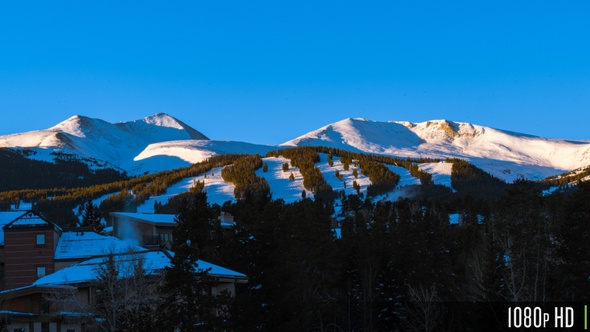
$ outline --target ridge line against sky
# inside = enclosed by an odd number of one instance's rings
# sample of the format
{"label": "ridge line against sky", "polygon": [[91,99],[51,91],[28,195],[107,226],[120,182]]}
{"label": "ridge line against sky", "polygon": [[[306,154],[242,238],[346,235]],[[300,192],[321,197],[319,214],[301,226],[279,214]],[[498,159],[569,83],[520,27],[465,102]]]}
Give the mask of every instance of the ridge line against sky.
{"label": "ridge line against sky", "polygon": [[0,3],[0,109],[5,118],[0,123],[0,135],[50,128],[76,114],[113,122],[132,121],[164,111],[213,139],[243,141],[277,145],[344,118],[361,117],[376,121],[420,121],[446,119],[550,138],[590,140],[587,125],[590,121],[590,44],[588,40],[590,3],[583,1],[560,3],[545,1],[499,2],[480,4],[464,1],[450,3],[376,1],[369,4],[341,1],[282,3],[255,1],[246,3],[237,1],[207,2],[178,1],[174,5],[151,1],[141,3],[63,1],[58,4],[39,1]]}

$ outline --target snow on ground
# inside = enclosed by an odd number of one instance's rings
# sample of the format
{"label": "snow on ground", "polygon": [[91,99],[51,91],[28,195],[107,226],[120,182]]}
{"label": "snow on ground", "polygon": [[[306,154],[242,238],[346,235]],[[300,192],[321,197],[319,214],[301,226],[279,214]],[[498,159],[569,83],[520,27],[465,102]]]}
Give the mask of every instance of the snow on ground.
{"label": "snow on ground", "polygon": [[435,184],[442,185],[452,188],[451,179],[452,163],[442,162],[437,163],[425,163],[419,164],[419,168],[424,171],[432,174],[432,179]]}
{"label": "snow on ground", "polygon": [[458,214],[450,214],[449,216],[449,220],[450,224],[454,225],[458,225],[460,221],[460,215]]}
{"label": "snow on ground", "polygon": [[[371,183],[368,177],[362,174],[361,173],[360,167],[355,167],[354,164],[349,165],[349,170],[345,171],[342,163],[339,157],[333,156],[333,165],[331,168],[327,161],[327,154],[320,154],[321,161],[316,165],[323,174],[325,180],[334,190],[339,191],[344,190],[346,195],[356,194],[356,190],[352,187],[355,180],[360,187],[360,193],[365,193],[368,187]],[[335,174],[336,169],[343,176],[343,180],[338,179]],[[357,168],[358,178],[353,177],[353,170]]]}
{"label": "snow on ground", "polygon": [[390,165],[383,165],[387,167],[392,171],[400,176],[400,181],[397,187],[401,187],[409,185],[419,185],[421,184],[419,179],[411,175],[409,171],[405,168],[400,166]]}
{"label": "snow on ground", "polygon": [[[298,168],[290,166],[290,160],[283,157],[270,157],[268,158],[263,158],[263,163],[268,164],[268,171],[264,173],[262,168],[256,171],[256,175],[265,179],[269,184],[272,196],[275,199],[283,198],[287,204],[302,199],[303,183],[303,177]],[[289,162],[289,169],[286,173],[282,169],[282,165]],[[306,197],[312,198],[313,194],[306,190]],[[289,180],[290,173],[293,173],[295,180],[293,181]]]}
{"label": "snow on ground", "polygon": [[193,185],[198,181],[201,181],[205,183],[205,191],[207,194],[208,202],[212,204],[216,203],[220,205],[229,200],[233,201],[234,199],[233,193],[235,188],[233,184],[227,183],[221,178],[221,169],[224,167],[220,167],[214,169],[206,174],[194,177],[186,178],[168,188],[164,194],[151,197],[138,207],[137,212],[140,213],[154,213],[154,204],[156,201],[163,204],[166,204],[169,198],[181,193],[188,192]]}
{"label": "snow on ground", "polygon": [[[390,201],[395,201],[401,198],[410,198],[415,195],[416,189],[410,186],[417,185],[421,185],[420,180],[417,178],[412,176],[408,170],[400,166],[386,165],[392,171],[400,175],[401,179],[397,188],[381,198]],[[422,163],[418,165],[420,169],[433,175],[433,183],[451,187],[451,177],[452,163],[441,162],[439,163]]]}
{"label": "snow on ground", "polygon": [[511,182],[520,177],[536,180],[565,172],[574,168],[586,166],[590,163],[590,141],[570,141],[555,139],[548,139],[465,123],[442,120],[436,120],[419,123],[401,122],[381,122],[362,119],[346,119],[321,128],[282,144],[288,146],[329,146],[351,151],[415,158],[420,157],[442,158],[455,157],[467,160],[482,169],[506,181]]}
{"label": "snow on ground", "polygon": [[[235,187],[231,184],[225,183],[221,176],[221,166],[208,173],[206,178],[202,176],[187,178],[172,186],[163,195],[152,197],[138,208],[138,213],[154,213],[154,205],[156,201],[163,204],[172,196],[189,191],[196,181],[204,181],[209,203],[216,203],[220,205],[229,200],[234,201],[233,191]],[[256,171],[256,175],[265,179],[268,183],[274,199],[283,198],[287,204],[302,199],[303,178],[298,168],[290,166],[288,172],[283,172],[282,165],[286,163],[291,163],[289,159],[282,157],[263,158],[263,163],[267,163],[268,171],[264,172],[262,168]],[[339,157],[333,157],[333,167],[329,166],[327,159],[328,154],[320,154],[320,161],[316,165],[322,173],[327,183],[336,191],[344,191],[346,195],[357,194],[352,185],[355,180],[360,187],[360,192],[365,195],[367,188],[371,183],[368,177],[362,174],[360,169],[352,164],[346,172]],[[401,197],[407,197],[411,194],[403,187],[411,185],[420,185],[419,180],[411,175],[407,169],[399,166],[387,165],[389,169],[400,175],[401,179],[399,185],[392,193],[376,198],[381,199],[396,200]],[[433,174],[434,183],[450,186],[450,174],[452,165],[448,163],[435,163],[431,164],[420,164],[420,168]],[[337,169],[344,179],[338,179],[335,174]],[[313,194],[306,190],[306,197],[313,198]],[[358,173],[358,179],[353,176],[354,168]],[[295,180],[288,180],[292,172]]]}
{"label": "snow on ground", "polygon": [[544,196],[547,196],[552,194],[561,188],[560,186],[553,186],[548,189],[542,191],[542,195]]}
{"label": "snow on ground", "polygon": [[52,153],[57,152],[61,149],[52,148],[48,147],[36,147],[32,148],[26,148],[18,149],[26,154],[29,158],[33,160],[42,161],[53,163],[54,161],[54,155],[52,155]]}
{"label": "snow on ground", "polygon": [[[102,202],[109,197],[118,193],[110,193],[105,195],[104,195],[96,199],[92,200],[92,204],[96,206],[97,207],[99,207]],[[74,214],[77,216],[81,224],[83,215],[85,202],[84,204],[78,206],[73,209]],[[106,225],[106,221],[103,217],[102,222],[102,223]]]}

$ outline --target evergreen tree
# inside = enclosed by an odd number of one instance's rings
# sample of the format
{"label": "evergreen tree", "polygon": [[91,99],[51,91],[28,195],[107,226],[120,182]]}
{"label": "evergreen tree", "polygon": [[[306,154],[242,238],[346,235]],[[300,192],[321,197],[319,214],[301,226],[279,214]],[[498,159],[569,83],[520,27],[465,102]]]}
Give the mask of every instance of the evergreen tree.
{"label": "evergreen tree", "polygon": [[163,299],[159,310],[160,316],[158,325],[165,331],[185,331],[210,330],[218,324],[214,309],[216,304],[210,290],[214,283],[207,271],[198,269],[198,249],[188,240],[185,244],[176,246],[176,250],[171,261],[171,266],[165,268],[164,283],[161,289]]}
{"label": "evergreen tree", "polygon": [[268,170],[268,165],[269,164],[265,163],[263,165],[263,172],[267,172]]}
{"label": "evergreen tree", "polygon": [[211,290],[214,285],[214,280],[208,275],[208,271],[197,268],[200,253],[211,254],[210,235],[211,210],[208,204],[205,192],[196,192],[193,198],[192,204],[187,201],[181,208],[176,218],[177,226],[174,231],[174,241],[173,245],[174,255],[171,260],[171,266],[165,269],[164,283],[161,289],[163,300],[160,306],[160,315],[159,324],[167,331],[173,331],[178,330],[183,331],[210,330],[218,328],[223,320],[223,315],[217,315],[223,307],[220,298],[216,295],[211,294]]}
{"label": "evergreen tree", "polygon": [[102,233],[105,226],[101,222],[102,218],[100,212],[97,207],[93,204],[91,200],[88,200],[84,207],[84,210],[82,218],[82,227],[90,227],[97,233]]}
{"label": "evergreen tree", "polygon": [[555,277],[556,283],[560,284],[559,290],[555,292],[559,299],[588,302],[590,299],[590,279],[588,278],[590,267],[590,182],[580,182],[575,190],[570,196],[566,198],[561,195],[558,204],[560,205],[559,222],[556,228],[557,248],[557,254],[561,263]]}

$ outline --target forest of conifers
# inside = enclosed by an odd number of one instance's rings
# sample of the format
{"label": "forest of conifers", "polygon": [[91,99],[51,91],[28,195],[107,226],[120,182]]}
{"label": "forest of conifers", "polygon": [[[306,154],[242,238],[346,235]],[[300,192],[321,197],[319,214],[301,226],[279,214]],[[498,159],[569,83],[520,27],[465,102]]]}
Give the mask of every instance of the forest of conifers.
{"label": "forest of conifers", "polygon": [[[100,210],[132,210],[141,199],[160,193],[172,183],[186,177],[208,172],[215,167],[229,165],[222,174],[225,180],[235,184],[237,201],[218,205],[206,204],[202,190],[193,190],[156,209],[162,212],[182,213],[177,218],[185,237],[177,236],[176,247],[189,240],[196,245],[198,258],[244,273],[250,281],[238,287],[236,296],[227,308],[230,314],[221,324],[226,330],[323,331],[453,330],[496,330],[503,327],[505,316],[492,314],[497,303],[586,302],[590,300],[590,184],[582,182],[566,190],[544,196],[541,183],[524,180],[506,184],[462,160],[453,160],[452,184],[455,192],[446,187],[432,184],[430,174],[420,171],[414,164],[422,161],[363,155],[323,148],[298,148],[271,152],[269,156],[283,155],[302,171],[307,188],[315,193],[315,201],[307,198],[291,203],[271,197],[267,182],[253,173],[264,165],[261,157],[232,155],[214,157],[188,168],[144,177],[119,179],[115,182],[76,189],[43,189],[2,192],[0,200],[36,199],[36,209],[57,221],[71,220],[72,207],[108,192],[118,192]],[[313,165],[318,161],[318,152],[341,158],[344,163],[356,163],[376,186],[364,195],[345,195],[333,191]],[[396,186],[400,176],[380,167],[383,163],[394,163],[410,169],[423,185],[414,187],[414,196],[393,202],[378,200],[380,194]],[[221,212],[232,213],[238,225],[230,231],[222,230],[216,218]],[[449,224],[449,214],[460,214],[459,224]],[[341,230],[337,237],[335,227]]]}

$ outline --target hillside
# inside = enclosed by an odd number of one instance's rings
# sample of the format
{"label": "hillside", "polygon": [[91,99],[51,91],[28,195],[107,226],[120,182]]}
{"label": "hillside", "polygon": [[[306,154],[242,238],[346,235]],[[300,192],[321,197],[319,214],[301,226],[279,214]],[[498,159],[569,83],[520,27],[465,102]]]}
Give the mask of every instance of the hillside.
{"label": "hillside", "polygon": [[538,180],[557,175],[590,165],[590,141],[573,141],[543,138],[466,123],[438,120],[416,123],[399,121],[381,122],[358,118],[349,118],[330,124],[277,146],[271,146],[232,141],[211,140],[197,130],[166,114],[160,113],[140,120],[116,123],[80,116],[75,116],[48,129],[0,136],[0,147],[17,149],[29,158],[44,161],[54,162],[58,156],[79,159],[88,164],[91,169],[114,168],[132,175],[137,175],[185,167],[215,155],[230,154],[265,154],[280,147],[297,146],[322,146],[349,151],[404,158],[458,158],[466,160],[496,177],[508,182],[521,178]]}
{"label": "hillside", "polygon": [[[209,140],[206,136],[180,121],[166,114],[160,113],[140,120],[117,123],[110,123],[99,119],[95,119],[82,116],[74,116],[48,129],[15,134],[0,137],[0,147],[25,148],[31,158],[46,161],[55,161],[55,153],[68,154],[96,160],[95,167],[104,167],[106,162],[110,167],[123,168],[127,165],[150,144],[176,140]],[[133,167],[128,170],[133,171]]]}
{"label": "hillside", "polygon": [[358,119],[346,119],[323,127],[282,144],[286,146],[327,146],[351,151],[417,158],[421,157],[440,158],[460,158],[465,159],[495,176],[510,182],[520,177],[536,180],[562,173],[590,164],[590,141],[571,141],[543,138],[466,123],[438,120],[419,123],[403,122],[379,122],[356,118]]}

